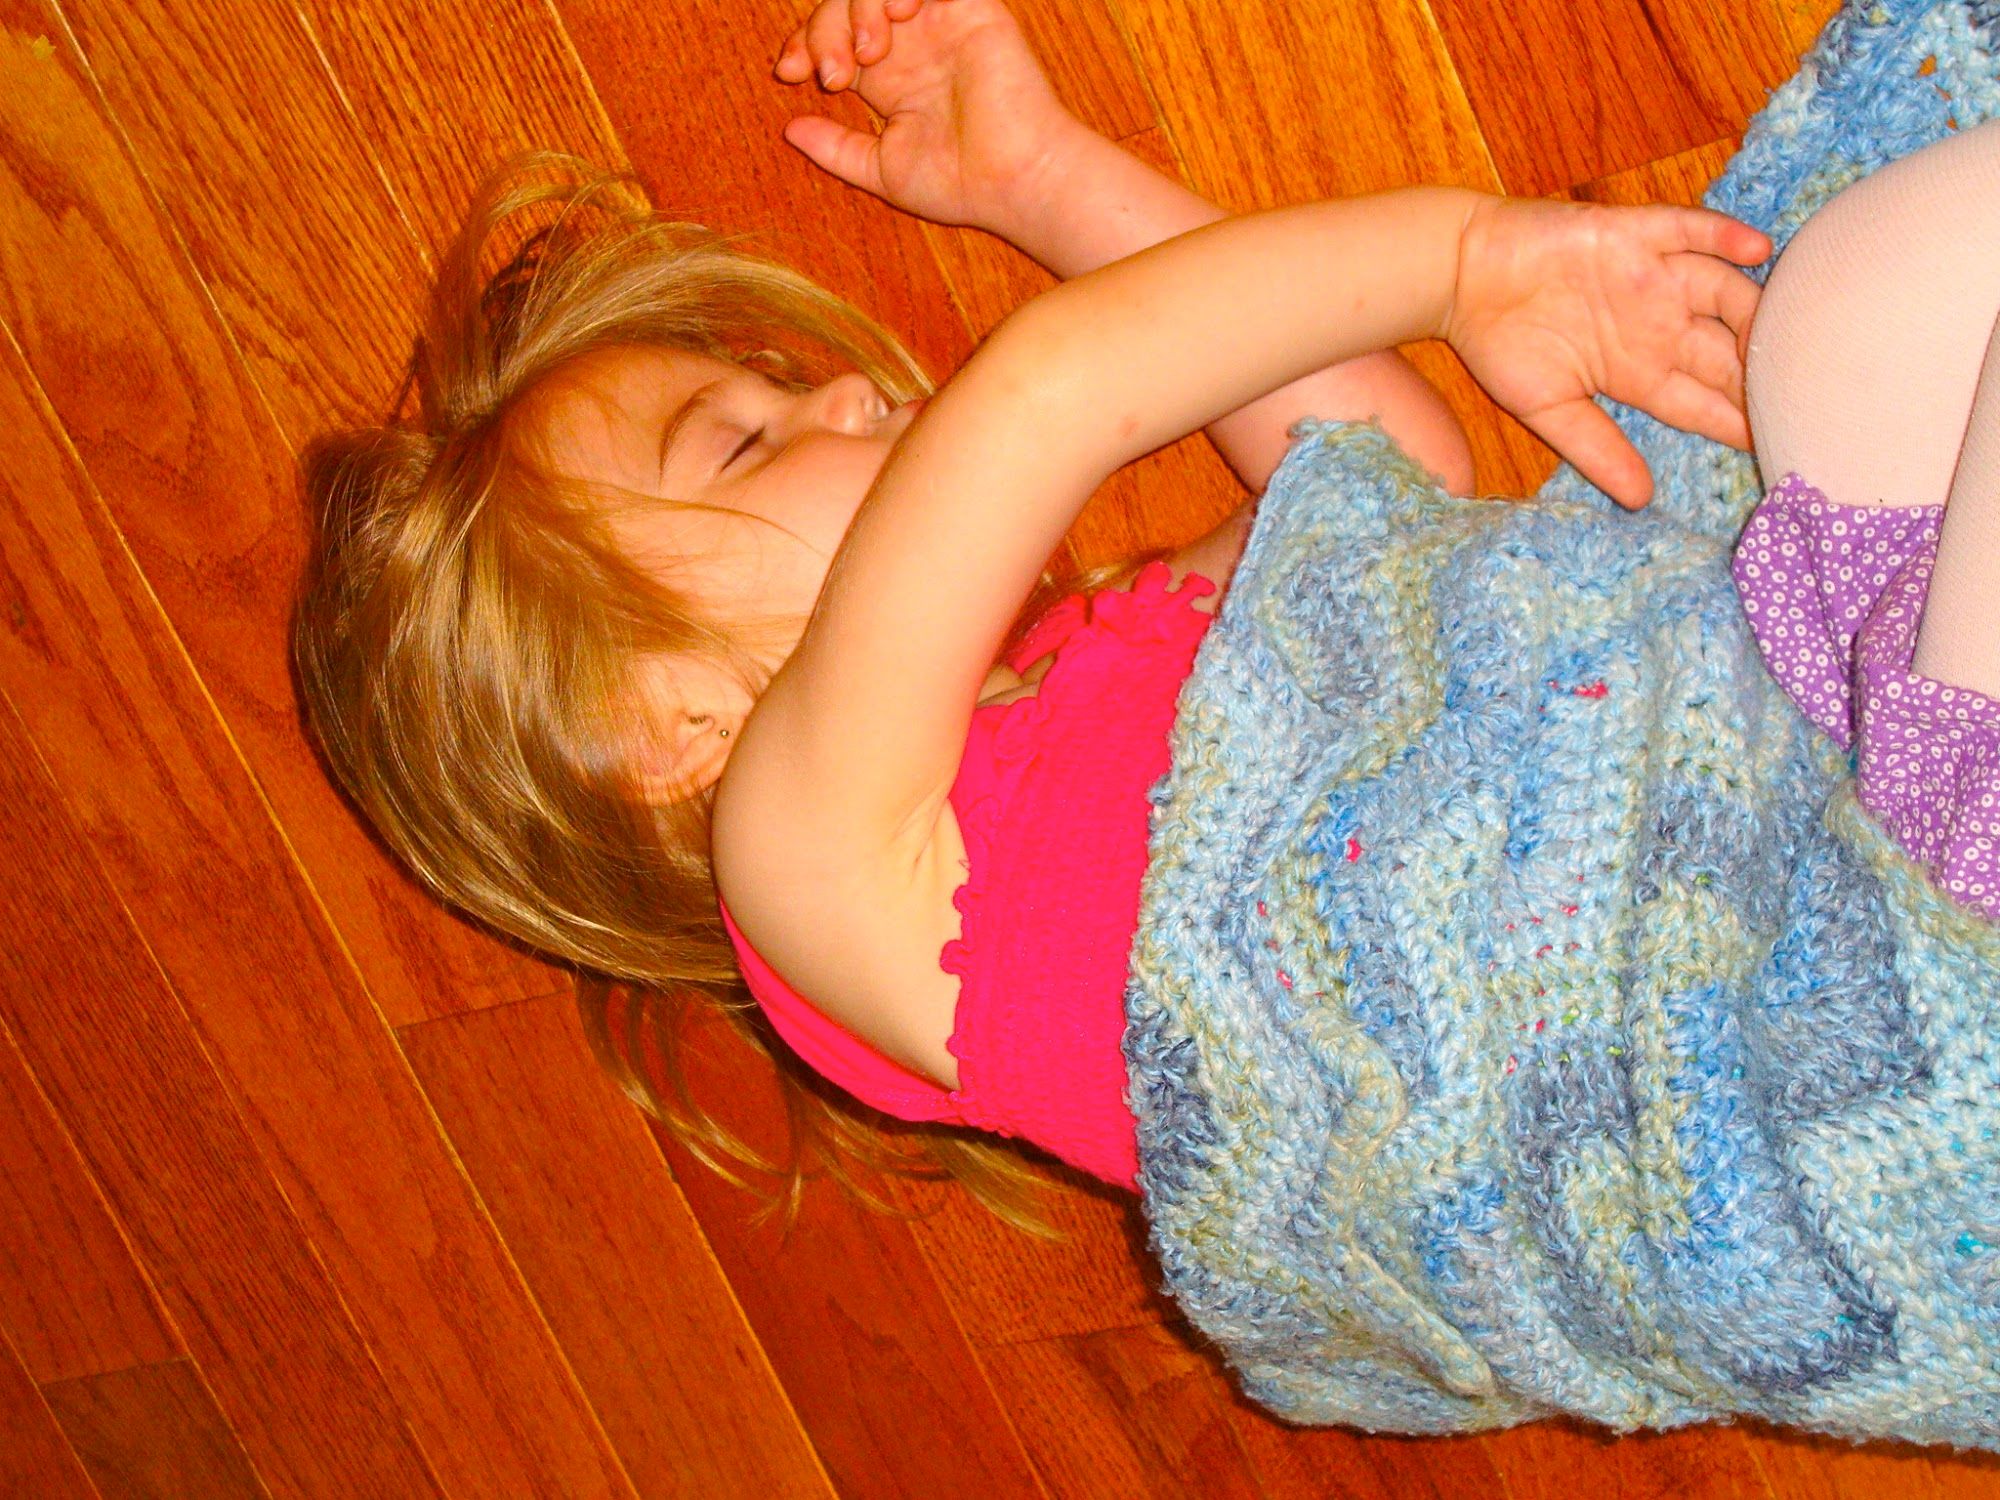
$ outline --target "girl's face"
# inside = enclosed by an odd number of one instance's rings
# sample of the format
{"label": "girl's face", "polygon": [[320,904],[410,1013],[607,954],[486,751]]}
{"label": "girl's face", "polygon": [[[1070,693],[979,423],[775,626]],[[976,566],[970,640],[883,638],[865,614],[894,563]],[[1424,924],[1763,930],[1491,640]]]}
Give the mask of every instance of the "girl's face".
{"label": "girl's face", "polygon": [[621,346],[580,357],[537,393],[533,421],[548,461],[558,472],[647,496],[698,503],[713,510],[686,510],[671,505],[624,507],[611,523],[626,555],[721,614],[773,614],[804,621],[817,601],[834,554],[893,447],[915,418],[920,402],[893,409],[868,378],[851,372],[808,392],[794,393],[754,370],[711,356],[645,346]]}
{"label": "girl's face", "polygon": [[[535,392],[524,406],[525,430],[542,463],[575,480],[618,487],[642,499],[614,510],[609,521],[622,553],[720,618],[759,616],[783,621],[781,638],[763,650],[772,673],[791,655],[823,587],[834,555],[893,447],[917,416],[920,401],[893,410],[868,378],[852,372],[806,393],[793,393],[765,376],[722,358],[632,344],[581,355]],[[665,660],[647,663],[646,687],[665,738],[666,754],[644,773],[645,796],[671,799],[719,780],[754,703],[738,680],[706,662]],[[697,503],[707,510],[643,504],[643,496]]]}

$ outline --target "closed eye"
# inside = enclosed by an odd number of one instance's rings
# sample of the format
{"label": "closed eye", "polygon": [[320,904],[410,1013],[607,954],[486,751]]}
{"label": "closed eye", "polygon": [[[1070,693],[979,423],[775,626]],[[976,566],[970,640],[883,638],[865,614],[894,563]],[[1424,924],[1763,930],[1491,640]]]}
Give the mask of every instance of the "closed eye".
{"label": "closed eye", "polygon": [[729,456],[721,466],[721,470],[726,470],[740,458],[763,437],[766,429],[759,428],[748,436]]}

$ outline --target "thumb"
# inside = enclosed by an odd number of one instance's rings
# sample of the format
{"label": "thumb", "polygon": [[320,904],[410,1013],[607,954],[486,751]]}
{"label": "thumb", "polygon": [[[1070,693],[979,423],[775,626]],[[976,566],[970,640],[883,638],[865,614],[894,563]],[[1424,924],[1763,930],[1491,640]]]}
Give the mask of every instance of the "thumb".
{"label": "thumb", "polygon": [[807,115],[790,119],[783,128],[784,139],[821,168],[844,182],[879,196],[883,194],[880,166],[879,138],[875,134],[843,126],[825,116]]}
{"label": "thumb", "polygon": [[1590,481],[1628,511],[1644,507],[1652,499],[1653,481],[1648,466],[1610,416],[1591,399],[1579,398],[1536,414],[1525,423]]}

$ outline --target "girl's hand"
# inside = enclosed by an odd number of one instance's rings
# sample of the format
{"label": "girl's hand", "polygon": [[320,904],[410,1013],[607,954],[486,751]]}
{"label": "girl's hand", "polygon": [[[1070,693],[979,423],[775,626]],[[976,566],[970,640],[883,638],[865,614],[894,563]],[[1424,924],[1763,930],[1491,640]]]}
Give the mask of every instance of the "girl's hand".
{"label": "girl's hand", "polygon": [[908,212],[939,223],[994,229],[1012,218],[1016,205],[1034,192],[1034,180],[1084,128],[1058,101],[1003,0],[821,0],[810,16],[787,40],[774,70],[781,82],[798,83],[819,72],[823,87],[834,92],[851,85],[884,121],[880,134],[853,130],[819,114],[796,117],[784,127],[785,138],[823,170]]}
{"label": "girl's hand", "polygon": [[1747,451],[1749,435],[1743,408],[1743,358],[1760,288],[1735,267],[1760,265],[1774,250],[1764,234],[1712,210],[1668,207],[1619,208],[1528,199],[1485,198],[1474,208],[1461,238],[1457,286],[1443,333],[1488,392],[1609,496],[1630,510],[1649,503],[1653,482],[1644,460],[1591,395],[1600,392],[1679,427]]}

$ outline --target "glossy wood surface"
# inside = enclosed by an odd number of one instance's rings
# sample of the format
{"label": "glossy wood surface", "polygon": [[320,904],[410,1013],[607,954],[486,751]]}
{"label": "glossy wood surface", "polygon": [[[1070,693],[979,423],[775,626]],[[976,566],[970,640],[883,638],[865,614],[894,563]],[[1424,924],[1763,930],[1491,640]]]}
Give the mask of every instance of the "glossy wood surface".
{"label": "glossy wood surface", "polygon": [[[1559,1425],[1426,1442],[1287,1428],[1248,1405],[1158,1292],[1133,1203],[1047,1167],[1061,1245],[1022,1238],[947,1186],[891,1184],[909,1218],[871,1216],[821,1184],[790,1237],[748,1222],[752,1201],[646,1125],[589,1059],[561,975],[440,910],[386,857],[327,783],[301,732],[285,660],[284,621],[307,535],[293,465],[313,432],[381,413],[396,391],[425,275],[480,173],[515,147],[552,144],[638,171],[667,211],[742,231],[897,329],[940,377],[1047,275],[994,239],[914,221],[821,175],[778,137],[785,119],[814,108],[859,125],[861,104],[775,84],[768,71],[800,0],[487,0],[424,6],[376,0],[0,0],[0,773],[0,1496],[1097,1496],[1914,1497],[2000,1497],[1993,1461],[1728,1427],[1616,1440]],[[1072,110],[1233,210],[1426,180],[1626,201],[1694,198],[1831,8],[1820,0],[1020,0],[1023,19]],[[1155,454],[1109,482],[1072,534],[1089,560],[1199,535],[1243,497],[1200,437]],[[1434,347],[1412,353],[1466,415],[1485,488],[1524,494],[1552,462]],[[718,1032],[696,1047],[695,1085],[754,1140],[780,1129],[770,1083]]]}

